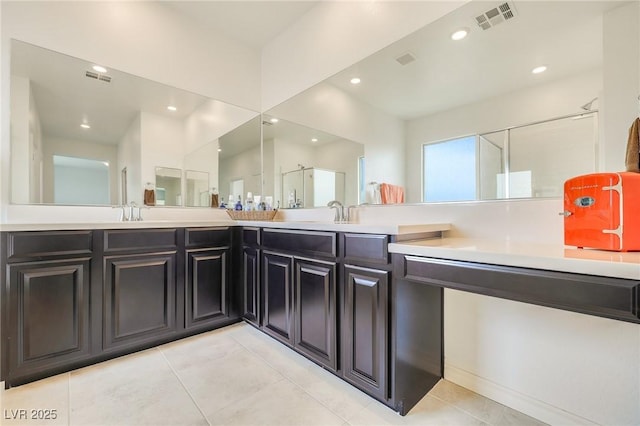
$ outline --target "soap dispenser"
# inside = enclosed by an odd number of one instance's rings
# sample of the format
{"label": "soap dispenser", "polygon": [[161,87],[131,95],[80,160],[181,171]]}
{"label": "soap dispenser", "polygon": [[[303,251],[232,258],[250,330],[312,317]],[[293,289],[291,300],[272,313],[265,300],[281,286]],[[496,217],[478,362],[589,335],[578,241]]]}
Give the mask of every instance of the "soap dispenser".
{"label": "soap dispenser", "polygon": [[241,201],[241,197],[239,194],[238,199],[238,200],[235,205],[234,210],[237,211],[241,211],[243,210],[243,206]]}

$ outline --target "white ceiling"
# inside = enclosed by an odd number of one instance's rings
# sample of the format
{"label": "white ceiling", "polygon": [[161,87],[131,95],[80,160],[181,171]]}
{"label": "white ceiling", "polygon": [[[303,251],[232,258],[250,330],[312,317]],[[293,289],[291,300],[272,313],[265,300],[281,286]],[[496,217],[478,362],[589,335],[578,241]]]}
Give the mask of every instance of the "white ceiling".
{"label": "white ceiling", "polygon": [[[452,108],[599,67],[602,63],[602,12],[619,6],[624,2],[611,1],[509,1],[516,9],[517,17],[484,31],[475,24],[475,16],[505,2],[499,1],[473,1],[413,34],[332,77],[331,83],[361,100],[400,118],[409,119]],[[468,27],[471,31],[466,38],[458,42],[450,40],[450,34],[460,27]],[[413,53],[417,60],[402,67],[394,59],[407,52]],[[548,71],[538,75],[531,74],[531,69],[540,64],[548,65]],[[362,79],[361,84],[354,86],[348,82],[355,75]]]}
{"label": "white ceiling", "polygon": [[[474,23],[473,16],[503,2],[473,1],[412,35],[390,46],[331,78],[330,82],[368,103],[405,119],[435,112],[600,66],[602,59],[602,11],[621,5],[615,1],[514,1],[517,17],[487,31],[480,30]],[[112,83],[105,83],[86,78],[83,73],[93,64],[21,43],[16,43],[12,48],[11,71],[31,79],[44,130],[49,134],[76,139],[89,139],[102,143],[117,143],[140,110],[181,118],[187,115],[205,101],[203,97],[109,69]],[[319,2],[313,1],[174,1],[161,4],[220,32],[255,47],[261,47]],[[471,27],[471,34],[464,40],[456,43],[449,39],[450,32],[461,26]],[[393,59],[408,51],[415,53],[417,60],[403,68]],[[529,70],[540,63],[546,63],[550,69],[545,73],[534,77]],[[78,126],[85,117],[90,118],[92,129],[89,133]],[[358,87],[347,82],[356,73],[364,80]],[[169,113],[165,106],[171,103],[179,103],[181,107],[177,113]],[[281,131],[275,126],[265,132]],[[303,140],[310,135],[301,135],[298,139]]]}
{"label": "white ceiling", "polygon": [[191,19],[201,23],[217,32],[254,48],[260,49],[317,4],[318,1],[305,0],[289,1],[164,1],[160,3],[178,12]]}

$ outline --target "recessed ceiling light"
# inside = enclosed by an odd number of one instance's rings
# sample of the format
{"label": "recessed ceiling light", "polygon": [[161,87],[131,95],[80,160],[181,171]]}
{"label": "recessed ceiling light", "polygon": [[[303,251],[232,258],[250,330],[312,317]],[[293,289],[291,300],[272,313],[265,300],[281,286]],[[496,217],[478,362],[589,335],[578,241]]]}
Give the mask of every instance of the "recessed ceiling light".
{"label": "recessed ceiling light", "polygon": [[223,150],[220,148],[218,148],[217,151],[220,152]]}
{"label": "recessed ceiling light", "polygon": [[174,106],[170,105],[166,107],[168,108],[167,109],[171,111],[177,111],[177,108]]}
{"label": "recessed ceiling light", "polygon": [[355,77],[350,80],[350,83],[356,85],[360,83],[361,81],[361,79],[357,77]]}
{"label": "recessed ceiling light", "polygon": [[105,167],[109,167],[109,162],[102,162],[102,163]]}
{"label": "recessed ceiling light", "polygon": [[84,129],[89,129],[91,126],[85,123],[83,123],[79,126],[82,127]]}
{"label": "recessed ceiling light", "polygon": [[531,72],[534,74],[538,74],[543,72],[547,70],[547,67],[543,65],[541,66],[535,67]]}
{"label": "recessed ceiling light", "polygon": [[468,28],[462,28],[457,30],[451,34],[451,39],[455,41],[461,40],[465,38],[468,34],[469,32]]}
{"label": "recessed ceiling light", "polygon": [[107,73],[107,69],[105,67],[98,65],[93,65],[92,67],[96,72],[101,73]]}
{"label": "recessed ceiling light", "polygon": [[276,118],[271,118],[270,121],[272,123],[277,123],[279,120]]}
{"label": "recessed ceiling light", "polygon": [[314,143],[318,141],[318,139],[317,138],[313,138],[312,137],[311,142],[315,142]]}

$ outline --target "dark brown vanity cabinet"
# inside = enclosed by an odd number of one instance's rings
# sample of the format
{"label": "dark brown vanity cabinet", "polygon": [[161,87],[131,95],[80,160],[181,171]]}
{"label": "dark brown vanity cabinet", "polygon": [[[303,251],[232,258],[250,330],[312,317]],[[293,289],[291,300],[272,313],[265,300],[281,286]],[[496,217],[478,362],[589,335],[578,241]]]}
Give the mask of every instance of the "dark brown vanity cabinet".
{"label": "dark brown vanity cabinet", "polygon": [[6,232],[0,234],[0,259],[2,271],[0,275],[0,305],[2,337],[0,341],[0,380],[10,387],[121,355],[236,322],[239,318],[240,296],[233,287],[234,231],[229,227],[171,228]]}
{"label": "dark brown vanity cabinet", "polygon": [[329,369],[335,371],[338,367],[337,345],[338,341],[337,332],[338,317],[337,310],[337,264],[336,260],[337,248],[335,233],[310,231],[289,231],[273,229],[263,229],[262,276],[263,306],[262,327],[264,331]]}
{"label": "dark brown vanity cabinet", "polygon": [[386,271],[350,265],[346,265],[344,279],[344,317],[342,329],[343,356],[342,363],[343,377],[352,384],[381,400],[389,398],[388,392],[389,328],[389,314],[388,303],[389,279],[390,273]]}
{"label": "dark brown vanity cabinet", "polygon": [[176,229],[153,229],[151,230],[104,230],[103,289],[102,301],[103,321],[103,350],[107,351],[118,348],[138,346],[177,332],[176,319],[177,258],[178,238]]}
{"label": "dark brown vanity cabinet", "polygon": [[88,359],[91,355],[90,328],[90,286],[93,252],[91,231],[69,231],[65,232],[19,232],[2,235],[2,262],[5,273],[3,279],[2,334],[2,379],[8,382],[25,382],[41,376],[49,371],[56,371],[68,364]]}
{"label": "dark brown vanity cabinet", "polygon": [[390,397],[389,375],[390,341],[390,308],[391,266],[387,248],[389,241],[389,235],[344,233],[340,235],[344,263],[343,284],[342,361],[342,373],[345,380],[382,401],[387,401]]}
{"label": "dark brown vanity cabinet", "polygon": [[186,228],[185,233],[185,267],[186,271],[185,292],[185,328],[192,329],[222,325],[231,317],[232,292],[230,287],[231,269],[231,234],[229,228]]}
{"label": "dark brown vanity cabinet", "polygon": [[260,275],[260,267],[261,251],[259,247],[260,243],[260,228],[242,228],[242,285],[242,314],[243,318],[255,326],[260,327],[261,323],[261,302]]}
{"label": "dark brown vanity cabinet", "polygon": [[310,358],[333,370],[337,370],[337,333],[336,272],[337,266],[335,262],[327,262],[305,259],[295,259],[294,264],[295,273],[294,278],[294,346]]}

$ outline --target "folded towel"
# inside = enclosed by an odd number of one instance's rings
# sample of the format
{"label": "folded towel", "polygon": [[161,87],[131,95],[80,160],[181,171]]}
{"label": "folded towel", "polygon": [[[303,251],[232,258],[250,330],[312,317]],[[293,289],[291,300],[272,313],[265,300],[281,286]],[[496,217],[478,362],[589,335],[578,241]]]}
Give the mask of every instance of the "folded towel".
{"label": "folded towel", "polygon": [[395,204],[404,202],[404,190],[401,186],[384,183],[380,184],[380,192],[381,200],[382,204]]}
{"label": "folded towel", "polygon": [[218,208],[219,206],[218,194],[211,194],[211,207],[214,208]]}
{"label": "folded towel", "polygon": [[626,171],[631,172],[640,172],[640,118],[636,118],[632,124],[629,130],[629,136],[627,144],[626,156],[625,159]]}
{"label": "folded towel", "polygon": [[151,189],[145,189],[144,192],[144,205],[151,206],[155,206],[155,191]]}

